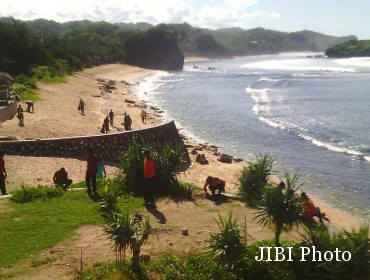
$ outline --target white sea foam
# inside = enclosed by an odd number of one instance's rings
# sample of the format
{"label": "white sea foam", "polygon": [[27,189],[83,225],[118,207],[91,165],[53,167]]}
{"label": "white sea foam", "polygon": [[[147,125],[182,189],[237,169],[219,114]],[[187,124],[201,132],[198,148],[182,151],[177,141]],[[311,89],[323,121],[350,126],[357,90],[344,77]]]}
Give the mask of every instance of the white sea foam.
{"label": "white sea foam", "polygon": [[148,97],[147,96],[148,93],[152,94],[167,82],[162,81],[165,78],[169,78],[172,74],[168,72],[162,71],[158,71],[153,75],[151,75],[146,77],[137,85],[136,89],[136,93],[139,98],[147,101]]}
{"label": "white sea foam", "polygon": [[331,72],[356,72],[357,68],[340,67],[336,66],[322,65],[316,63],[312,63],[311,59],[307,58],[301,58],[297,59],[287,59],[283,60],[279,59],[263,61],[251,63],[247,63],[241,66],[243,68],[259,69],[272,70],[278,70],[299,71],[308,71]]}
{"label": "white sea foam", "polygon": [[257,81],[260,82],[279,82],[284,80],[281,79],[275,79],[264,77],[262,78],[261,78]]}
{"label": "white sea foam", "polygon": [[362,157],[365,158],[363,153],[347,147],[340,147],[331,143],[320,141],[310,136],[308,136],[303,134],[299,134],[300,137],[306,140],[319,147],[322,147],[328,149],[328,150],[340,153],[348,154],[352,156]]}
{"label": "white sea foam", "polygon": [[345,58],[337,59],[332,62],[334,62],[340,65],[350,66],[365,67],[369,67],[370,69],[370,57],[353,57],[351,58]]}

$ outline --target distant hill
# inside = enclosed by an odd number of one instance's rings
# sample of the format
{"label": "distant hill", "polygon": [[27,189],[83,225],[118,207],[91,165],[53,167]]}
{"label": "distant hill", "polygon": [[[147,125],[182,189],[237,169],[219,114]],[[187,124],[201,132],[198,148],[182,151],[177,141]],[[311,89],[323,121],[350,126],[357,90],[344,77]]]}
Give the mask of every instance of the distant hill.
{"label": "distant hill", "polygon": [[[214,30],[202,28],[193,27],[187,23],[181,24],[163,24],[157,25],[177,34],[178,43],[181,50],[185,56],[197,55],[209,57],[224,57],[248,55],[269,54],[291,51],[306,51],[323,52],[327,49],[335,45],[348,41],[358,41],[355,36],[336,37],[306,30],[288,33],[262,28],[257,28],[246,30],[237,27],[233,28],[226,28]],[[30,21],[25,21],[26,25],[36,34],[39,36],[59,37],[70,30],[79,26],[84,26],[94,23],[88,20],[59,23],[53,21],[41,19]],[[140,31],[144,32],[156,26],[145,22],[137,23],[119,23],[113,25],[121,30]],[[9,18],[1,18],[0,21],[9,21]],[[110,23],[104,23],[111,25]]]}
{"label": "distant hill", "polygon": [[[257,28],[246,30],[238,27],[228,28],[224,28],[215,30],[193,27],[187,23],[181,24],[169,24],[168,26],[172,31],[177,32],[179,45],[185,55],[222,56],[262,54],[290,51],[312,51],[323,52],[330,47],[340,43],[352,40],[357,41],[357,37],[352,35],[340,37],[323,34],[307,30],[289,33],[261,28]],[[139,23],[119,23],[118,26],[129,29],[144,30],[148,30],[154,26],[150,24],[141,22]]]}

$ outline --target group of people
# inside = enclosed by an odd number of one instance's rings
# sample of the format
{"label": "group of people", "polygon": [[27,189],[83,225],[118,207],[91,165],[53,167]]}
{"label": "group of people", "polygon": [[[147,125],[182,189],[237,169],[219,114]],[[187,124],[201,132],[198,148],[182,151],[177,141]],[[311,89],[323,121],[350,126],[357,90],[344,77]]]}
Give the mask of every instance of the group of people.
{"label": "group of people", "polygon": [[110,126],[113,126],[114,122],[114,115],[115,117],[113,110],[111,109],[108,115],[108,117],[107,115],[103,121],[103,123],[100,132],[104,134],[107,134],[109,132],[110,128]]}
{"label": "group of people", "polygon": [[[320,223],[323,223],[323,219],[324,220],[329,222],[329,219],[327,218],[325,213],[321,212],[320,208],[315,206],[315,205],[312,199],[308,197],[308,196],[305,192],[301,192],[300,197],[302,202],[302,206],[303,212],[306,215],[311,218],[316,217],[318,218]],[[217,195],[219,195],[223,192],[225,192],[225,181],[216,177],[208,176],[204,184],[203,189],[207,197],[209,195],[207,190],[208,188],[211,192],[212,196],[215,196],[217,190]],[[277,188],[281,189],[282,191],[285,187],[285,183],[281,181],[278,185]]]}
{"label": "group of people", "polygon": [[[16,117],[18,118],[20,127],[21,126],[24,126],[24,110],[21,105],[18,105],[18,107],[16,111],[17,113]],[[27,101],[25,102],[27,105],[26,112],[31,113],[31,112],[34,113],[34,103],[31,101]]]}
{"label": "group of people", "polygon": [[[88,194],[90,195],[92,194],[97,195],[96,187],[97,183],[96,178],[106,178],[106,171],[103,159],[102,157],[95,154],[92,148],[89,148],[87,158],[87,166],[85,178]],[[73,180],[69,179],[66,171],[64,166],[54,173],[53,180],[54,184],[61,187],[65,190],[67,190],[69,186],[73,183]]]}

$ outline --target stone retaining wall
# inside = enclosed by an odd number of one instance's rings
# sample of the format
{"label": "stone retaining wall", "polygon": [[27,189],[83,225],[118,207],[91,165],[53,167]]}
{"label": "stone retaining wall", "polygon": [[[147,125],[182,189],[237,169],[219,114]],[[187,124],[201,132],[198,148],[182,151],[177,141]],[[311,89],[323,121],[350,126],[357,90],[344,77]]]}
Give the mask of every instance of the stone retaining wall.
{"label": "stone retaining wall", "polygon": [[17,107],[17,103],[11,100],[7,106],[0,107],[0,122],[4,122],[13,118],[16,114]]}
{"label": "stone retaining wall", "polygon": [[117,161],[117,155],[122,151],[128,150],[127,149],[134,138],[139,139],[143,138],[152,147],[159,148],[168,143],[183,143],[173,120],[167,123],[152,127],[138,130],[109,134],[88,136],[60,138],[28,140],[10,141],[0,141],[0,150],[7,155],[38,156],[85,158],[89,147],[92,147],[96,153],[102,155],[106,161]]}

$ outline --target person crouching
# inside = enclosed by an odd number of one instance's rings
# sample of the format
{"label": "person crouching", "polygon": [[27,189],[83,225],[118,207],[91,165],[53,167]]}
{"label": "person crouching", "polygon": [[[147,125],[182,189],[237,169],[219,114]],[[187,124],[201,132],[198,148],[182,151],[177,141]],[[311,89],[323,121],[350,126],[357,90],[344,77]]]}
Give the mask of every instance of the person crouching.
{"label": "person crouching", "polygon": [[222,194],[221,193],[221,192],[225,192],[225,181],[216,177],[208,176],[204,185],[203,188],[208,197],[207,186],[211,192],[212,196],[214,196],[216,191],[218,191],[218,195]]}

